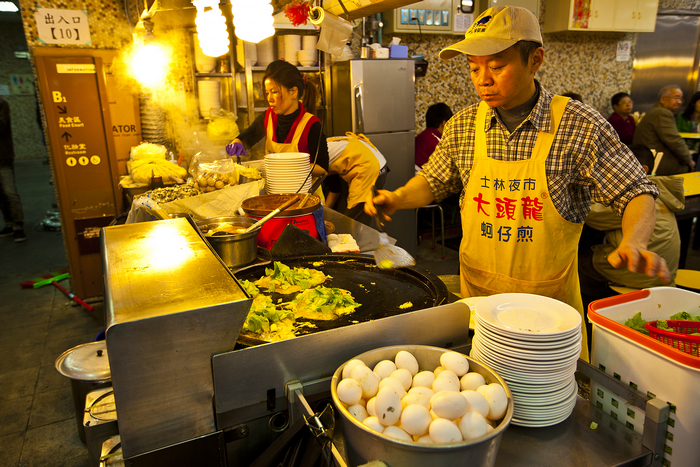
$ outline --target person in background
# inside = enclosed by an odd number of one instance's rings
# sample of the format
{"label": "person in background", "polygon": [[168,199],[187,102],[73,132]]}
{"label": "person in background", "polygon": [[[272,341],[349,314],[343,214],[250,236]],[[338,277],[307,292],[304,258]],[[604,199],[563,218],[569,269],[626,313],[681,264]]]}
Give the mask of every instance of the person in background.
{"label": "person in background", "polygon": [[[700,91],[693,93],[684,111],[677,116],[676,122],[679,133],[700,133]],[[691,140],[687,142],[691,155],[697,166],[698,154],[698,140]]]}
{"label": "person in background", "polygon": [[451,118],[453,114],[449,106],[444,103],[438,103],[430,106],[426,113],[426,129],[415,138],[415,165],[420,168],[427,162],[430,156],[439,142],[446,122]]}
{"label": "person in background", "polygon": [[296,67],[282,60],[277,60],[268,65],[263,78],[266,96],[270,107],[267,111],[256,118],[254,122],[226,147],[227,153],[232,156],[247,155],[247,150],[265,137],[265,153],[301,152],[310,154],[310,163],[316,163],[312,172],[315,177],[325,174],[328,169],[328,149],[320,120],[313,115],[316,110],[317,90]]}
{"label": "person in background", "polygon": [[[611,208],[595,202],[585,221],[586,225],[596,230],[605,232],[605,242],[579,251],[579,272],[583,302],[586,310],[589,302],[615,295],[607,284],[619,285],[632,288],[646,288],[664,285],[661,280],[623,269],[614,269],[606,259],[620,244],[623,236],[621,219]],[[655,200],[656,222],[647,248],[665,260],[670,272],[671,280],[675,279],[680,257],[680,236],[674,213],[684,208],[683,179],[679,177],[667,176],[656,176],[648,178],[658,186],[661,195]],[[648,174],[654,163],[654,157],[650,150],[643,146],[633,145],[631,149]]]}
{"label": "person in background", "polygon": [[0,237],[6,237],[13,236],[14,242],[19,243],[26,241],[27,237],[23,230],[24,221],[22,203],[16,187],[14,172],[14,152],[12,136],[11,119],[9,103],[4,99],[0,97],[0,207],[5,223],[5,228],[0,231]]}
{"label": "person in background", "polygon": [[362,134],[356,135],[348,131],[345,137],[331,137],[327,139],[329,154],[329,174],[324,183],[328,191],[326,198],[326,205],[347,216],[365,224],[370,225],[372,218],[364,212],[364,202],[372,191],[373,186],[379,189],[383,188],[389,169],[386,160],[379,150]]}
{"label": "person in background", "polygon": [[[534,78],[544,61],[543,41],[538,20],[532,12],[522,7],[505,6],[486,9],[466,32],[464,40],[440,51],[440,58],[447,59],[465,53],[471,79],[482,101],[455,114],[445,126],[442,139],[421,172],[395,191],[380,190],[378,195],[368,198],[364,208],[369,215],[376,215],[375,204],[382,205],[385,217],[400,209],[413,209],[444,198],[451,193],[461,193],[462,240],[459,255],[462,298],[512,292],[539,294],[560,300],[575,308],[583,316],[577,262],[578,240],[592,200],[609,205],[623,218],[623,240],[607,259],[615,267],[626,267],[669,282],[670,278],[664,260],[646,248],[655,222],[654,200],[658,191],[628,148],[621,143],[608,123],[596,110],[580,102],[551,94]],[[588,360],[587,345],[582,345],[581,358]]]}
{"label": "person in background", "polygon": [[633,107],[633,101],[627,93],[621,92],[612,96],[611,103],[614,112],[609,116],[608,121],[618,134],[620,141],[629,146],[633,143],[633,138],[636,127],[635,121],[631,114]]}
{"label": "person in background", "polygon": [[656,171],[656,175],[670,175],[684,173],[695,170],[695,163],[692,159],[688,148],[678,131],[674,114],[681,106],[683,102],[683,91],[676,85],[671,85],[660,89],[657,102],[640,121],[634,133],[633,144],[639,144],[657,152],[663,152],[663,156]]}
{"label": "person in background", "polygon": [[581,95],[577,93],[573,92],[568,92],[561,95],[564,97],[568,97],[576,100],[583,103],[583,100]]}

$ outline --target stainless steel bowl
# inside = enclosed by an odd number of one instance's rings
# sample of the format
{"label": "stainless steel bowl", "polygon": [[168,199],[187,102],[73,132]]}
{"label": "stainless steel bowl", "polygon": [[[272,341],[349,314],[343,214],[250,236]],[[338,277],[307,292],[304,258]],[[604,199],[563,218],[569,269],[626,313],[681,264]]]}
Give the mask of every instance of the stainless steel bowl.
{"label": "stainless steel bowl", "polygon": [[254,231],[243,234],[231,234],[211,236],[207,236],[206,232],[227,223],[235,228],[248,228],[254,224],[257,220],[247,217],[216,217],[203,220],[195,223],[204,235],[208,243],[212,246],[219,256],[228,267],[233,268],[244,266],[251,263],[255,260],[257,253],[257,235],[261,227],[256,228]]}
{"label": "stainless steel bowl", "polygon": [[[471,371],[475,371],[484,376],[487,384],[496,383],[504,387],[508,400],[508,408],[503,419],[493,432],[475,440],[443,445],[422,445],[388,438],[366,427],[351,415],[339,400],[337,394],[337,385],[341,381],[344,364],[337,369],[332,378],[331,387],[333,402],[340,413],[345,436],[346,450],[351,465],[356,466],[375,460],[380,460],[390,466],[413,467],[448,467],[471,466],[490,467],[494,465],[499,445],[503,434],[511,422],[514,407],[512,395],[504,380],[486,366],[468,357]],[[421,370],[432,369],[440,366],[440,356],[449,350],[430,346],[406,345],[379,348],[362,354],[354,358],[364,361],[370,369],[383,360],[393,360],[399,351],[404,350],[413,354],[417,360]]]}

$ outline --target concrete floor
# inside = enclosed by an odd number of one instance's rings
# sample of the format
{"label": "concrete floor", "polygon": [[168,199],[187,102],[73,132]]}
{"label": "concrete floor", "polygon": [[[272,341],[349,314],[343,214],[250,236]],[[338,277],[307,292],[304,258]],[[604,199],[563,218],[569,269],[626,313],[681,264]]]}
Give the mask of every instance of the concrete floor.
{"label": "concrete floor", "polygon": [[[60,354],[74,346],[92,341],[104,327],[102,303],[94,304],[95,310],[92,314],[75,305],[55,287],[49,286],[38,289],[20,289],[20,283],[68,266],[60,232],[47,232],[36,229],[55,201],[49,166],[35,160],[16,162],[15,171],[25,213],[28,242],[15,244],[11,237],[0,239],[0,378],[0,466],[50,466],[85,467],[89,465],[87,450],[78,437],[71,391],[70,381],[55,370],[55,361]],[[440,244],[433,251],[431,240],[424,240],[419,247],[418,266],[437,275],[455,275],[459,273],[457,252],[446,247],[443,260]],[[700,270],[700,253],[690,251],[687,267]],[[68,288],[68,280],[61,283]]]}

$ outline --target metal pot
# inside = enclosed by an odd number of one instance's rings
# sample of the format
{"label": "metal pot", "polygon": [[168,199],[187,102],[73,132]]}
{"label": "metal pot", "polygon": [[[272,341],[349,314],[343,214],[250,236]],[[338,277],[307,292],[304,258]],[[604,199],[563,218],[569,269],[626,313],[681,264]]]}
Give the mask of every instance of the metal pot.
{"label": "metal pot", "polygon": [[[424,445],[391,439],[368,428],[352,416],[338,398],[337,386],[342,378],[342,371],[345,365],[341,365],[334,374],[331,383],[331,390],[333,401],[340,415],[346,442],[346,451],[351,465],[356,466],[375,460],[380,460],[390,466],[415,467],[457,467],[478,466],[493,467],[498,449],[503,434],[511,422],[514,408],[512,395],[504,380],[486,366],[468,357],[470,370],[480,373],[488,383],[497,383],[504,387],[508,400],[508,407],[504,418],[492,432],[476,440],[444,445]],[[362,354],[354,358],[364,361],[370,369],[383,360],[393,360],[399,351],[404,350],[413,354],[417,360],[421,370],[433,369],[440,365],[440,355],[448,350],[430,346],[406,345],[379,348]]]}
{"label": "metal pot", "polygon": [[55,363],[56,370],[71,380],[71,384],[79,436],[82,442],[86,444],[86,438],[83,423],[84,412],[87,394],[96,389],[107,387],[111,385],[111,374],[106,346],[106,342],[103,340],[79,345],[66,351],[59,356]]}
{"label": "metal pot", "polygon": [[257,235],[261,228],[258,228],[248,233],[242,234],[228,234],[211,236],[207,236],[206,232],[225,224],[231,225],[235,228],[247,228],[253,225],[257,221],[248,217],[216,217],[203,220],[196,223],[198,227],[211,247],[212,246],[227,267],[234,268],[240,267],[251,263],[256,259],[257,253]]}

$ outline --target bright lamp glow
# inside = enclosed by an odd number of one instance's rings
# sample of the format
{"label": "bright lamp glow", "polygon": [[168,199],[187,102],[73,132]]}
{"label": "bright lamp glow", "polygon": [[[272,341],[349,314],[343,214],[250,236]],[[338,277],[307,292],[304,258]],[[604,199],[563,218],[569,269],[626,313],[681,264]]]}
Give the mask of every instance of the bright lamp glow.
{"label": "bright lamp glow", "polygon": [[211,57],[218,57],[228,52],[230,43],[225,19],[221,13],[217,0],[195,0],[193,3],[197,10],[197,15],[195,19],[200,46],[204,54]]}
{"label": "bright lamp glow", "polygon": [[168,58],[161,48],[157,45],[153,44],[143,45],[136,53],[133,58],[131,65],[131,69],[132,73],[140,83],[148,87],[156,86],[164,81],[168,66]]}
{"label": "bright lamp glow", "polygon": [[232,0],[231,4],[236,37],[245,41],[257,43],[264,39],[273,35],[275,31],[273,26],[274,20],[272,15],[273,9],[269,0]]}

